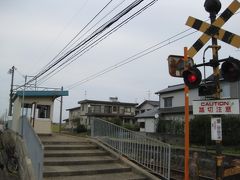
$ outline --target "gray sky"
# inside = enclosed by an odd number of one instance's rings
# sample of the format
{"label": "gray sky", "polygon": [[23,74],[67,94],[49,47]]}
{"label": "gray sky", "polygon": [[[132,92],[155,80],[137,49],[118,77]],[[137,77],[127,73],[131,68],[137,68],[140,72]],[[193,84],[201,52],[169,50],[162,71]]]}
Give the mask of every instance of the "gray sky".
{"label": "gray sky", "polygon": [[[43,0],[39,1],[35,0],[0,0],[0,20],[1,24],[0,33],[0,80],[1,84],[0,93],[0,115],[4,114],[8,106],[10,83],[11,76],[6,72],[14,65],[17,69],[14,84],[23,84],[24,80],[23,75],[34,75],[54,57],[96,14],[110,0],[80,0]],[[158,2],[124,26],[110,36],[63,70],[44,83],[42,86],[57,87],[66,87],[84,78],[119,62],[145,49],[169,38],[189,28],[185,24],[188,16],[192,16],[202,20],[207,20],[209,16],[203,6],[205,0],[177,0],[173,1],[165,0],[159,0]],[[74,88],[70,90],[69,97],[64,98],[64,109],[77,106],[78,101],[86,98],[88,99],[107,100],[111,96],[117,96],[119,101],[140,103],[149,97],[150,91],[150,99],[157,100],[158,98],[154,93],[168,86],[183,82],[182,79],[172,77],[168,74],[167,57],[171,54],[183,55],[183,46],[190,47],[199,37],[202,33],[197,32],[192,35],[160,49],[148,55],[114,70],[104,75]],[[219,41],[219,43],[222,47],[219,53],[219,58],[224,58],[230,56],[240,59],[240,51],[233,47]],[[233,16],[222,28],[240,35],[240,13]],[[107,10],[104,11],[101,17],[123,0],[114,0]],[[194,58],[196,63],[201,63],[203,48]],[[221,0],[222,4],[221,12],[233,1]],[[59,102],[55,102],[55,115],[54,120],[57,122]],[[114,13],[115,14],[132,1],[126,0]],[[211,58],[211,54],[209,50],[206,54],[207,59]],[[186,34],[195,31],[190,29]],[[66,111],[63,118],[67,117]],[[212,69],[208,68],[208,74]]]}

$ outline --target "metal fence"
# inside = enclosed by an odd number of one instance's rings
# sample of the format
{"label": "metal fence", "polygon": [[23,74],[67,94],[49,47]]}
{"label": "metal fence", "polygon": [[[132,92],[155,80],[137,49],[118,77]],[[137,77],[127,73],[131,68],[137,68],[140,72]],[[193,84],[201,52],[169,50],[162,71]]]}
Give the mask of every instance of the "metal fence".
{"label": "metal fence", "polygon": [[43,178],[43,146],[39,138],[35,132],[27,118],[19,118],[21,119],[22,127],[22,136],[26,144],[29,157],[31,159],[35,175],[36,179],[38,180],[42,180]]}
{"label": "metal fence", "polygon": [[122,155],[124,155],[130,159],[143,166],[155,174],[160,176],[165,179],[170,179],[170,164],[171,148],[169,144],[164,143],[157,140],[143,135],[138,132],[131,131],[122,127],[116,125],[107,121],[102,120],[97,118],[91,119],[91,136],[98,139],[98,140],[112,148]]}

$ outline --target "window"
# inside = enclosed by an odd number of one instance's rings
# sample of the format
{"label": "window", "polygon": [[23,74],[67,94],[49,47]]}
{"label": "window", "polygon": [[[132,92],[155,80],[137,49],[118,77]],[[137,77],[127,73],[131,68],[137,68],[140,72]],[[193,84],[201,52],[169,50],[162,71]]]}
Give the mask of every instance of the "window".
{"label": "window", "polygon": [[104,106],[104,113],[111,113],[112,107],[110,106]]}
{"label": "window", "polygon": [[144,113],[145,112],[144,108],[142,111],[141,109],[141,113]]}
{"label": "window", "polygon": [[145,128],[145,122],[140,122],[140,128]]}
{"label": "window", "polygon": [[82,105],[81,108],[82,111],[84,111],[84,105]]}
{"label": "window", "polygon": [[124,110],[126,113],[130,113],[131,111],[131,107],[125,107]]}
{"label": "window", "polygon": [[117,112],[117,106],[113,106],[113,112]]}
{"label": "window", "polygon": [[172,101],[173,97],[168,97],[164,98],[164,105],[165,109],[167,107],[172,107]]}
{"label": "window", "polygon": [[38,118],[50,118],[50,105],[37,105]]}
{"label": "window", "polygon": [[23,116],[27,116],[25,117],[29,118],[31,117],[32,109],[32,104],[24,104],[24,108],[23,113],[24,113]]}
{"label": "window", "polygon": [[99,105],[92,105],[93,112],[96,113],[101,113],[101,106]]}

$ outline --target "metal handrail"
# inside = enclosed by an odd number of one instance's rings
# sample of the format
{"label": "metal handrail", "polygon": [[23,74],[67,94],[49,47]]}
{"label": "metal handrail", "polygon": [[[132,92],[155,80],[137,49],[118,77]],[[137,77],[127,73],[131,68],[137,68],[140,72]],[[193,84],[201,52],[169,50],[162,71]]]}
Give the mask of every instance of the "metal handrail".
{"label": "metal handrail", "polygon": [[91,121],[91,136],[98,139],[98,140],[107,145],[121,154],[125,156],[151,171],[151,172],[160,176],[164,179],[170,179],[170,167],[171,147],[170,145],[144,135],[139,133],[140,132],[135,132],[114,124],[110,122],[97,118],[93,118]]}
{"label": "metal handrail", "polygon": [[22,120],[23,126],[22,137],[26,145],[29,157],[31,160],[35,175],[36,179],[38,180],[42,180],[43,178],[43,154],[44,148],[39,138],[35,132],[29,121],[26,117],[22,118],[19,118]]}

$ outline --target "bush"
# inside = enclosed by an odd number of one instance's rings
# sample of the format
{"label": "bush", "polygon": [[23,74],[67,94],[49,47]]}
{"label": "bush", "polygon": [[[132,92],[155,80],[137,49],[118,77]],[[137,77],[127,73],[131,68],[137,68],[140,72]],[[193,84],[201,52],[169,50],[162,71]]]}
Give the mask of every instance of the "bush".
{"label": "bush", "polygon": [[77,133],[87,132],[87,128],[83,125],[82,124],[78,124],[76,130]]}
{"label": "bush", "polygon": [[140,127],[136,124],[131,124],[127,123],[123,125],[124,128],[134,131],[139,131],[140,129]]}
{"label": "bush", "polygon": [[119,118],[114,117],[116,118],[112,118],[108,120],[106,121],[108,121],[119,126],[123,125],[122,124],[122,120]]}
{"label": "bush", "polygon": [[164,120],[160,119],[157,126],[157,132],[160,133],[176,135],[183,135],[184,133],[184,122],[179,120]]}
{"label": "bush", "polygon": [[190,128],[189,126],[190,132],[190,143],[201,145],[205,145],[212,144],[211,139],[211,117],[209,116],[205,116],[201,115],[203,116],[196,116],[194,119],[190,120]]}
{"label": "bush", "polygon": [[[190,121],[190,142],[194,144],[202,145],[206,145],[215,144],[215,142],[211,140],[211,117],[209,116],[196,116],[195,118]],[[240,144],[240,120],[239,116],[222,116],[222,141],[223,145],[227,145],[228,146]]]}
{"label": "bush", "polygon": [[236,116],[223,116],[222,121],[222,127],[223,145],[233,145],[235,146],[240,144],[240,118]]}

